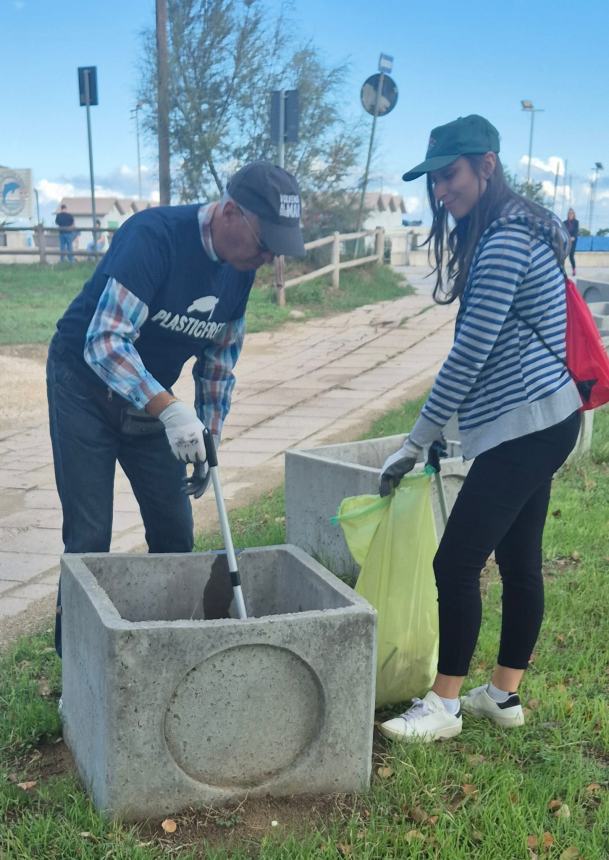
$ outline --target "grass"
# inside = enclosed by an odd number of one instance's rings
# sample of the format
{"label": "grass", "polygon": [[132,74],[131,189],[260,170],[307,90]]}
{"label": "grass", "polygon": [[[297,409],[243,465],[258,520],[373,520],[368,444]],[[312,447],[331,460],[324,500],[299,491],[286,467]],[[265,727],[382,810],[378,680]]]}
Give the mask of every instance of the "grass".
{"label": "grass", "polygon": [[[0,300],[3,310],[0,326],[0,345],[48,343],[55,329],[56,322],[94,270],[90,263],[83,262],[72,265],[60,264],[52,267],[36,265],[0,265]],[[340,290],[329,290],[327,277],[288,289],[286,307],[279,307],[275,300],[275,292],[271,285],[271,269],[265,266],[258,278],[259,284],[252,291],[247,310],[248,331],[253,332],[274,329],[289,320],[291,312],[297,311],[299,320],[345,312],[365,304],[398,298],[412,291],[403,278],[389,267],[368,266],[344,272],[341,276]]]}
{"label": "grass", "polygon": [[[43,766],[51,750],[60,750],[56,703],[59,685],[57,662],[52,653],[50,632],[22,643],[0,659],[0,857],[7,860],[133,858],[147,860],[171,857],[216,860],[256,857],[267,860],[424,858],[442,860],[575,860],[606,860],[609,856],[609,626],[609,548],[609,409],[597,411],[592,455],[565,467],[555,481],[544,543],[547,608],[543,630],[522,692],[528,711],[526,727],[510,734],[488,724],[467,721],[461,737],[444,745],[402,746],[378,741],[371,792],[359,798],[343,798],[316,809],[307,801],[275,802],[252,827],[249,816],[255,802],[221,812],[175,815],[178,829],[170,838],[156,821],[131,829],[97,817],[74,779],[62,773],[45,777]],[[284,535],[282,493],[278,491],[231,515],[237,546],[279,543]],[[484,619],[469,684],[485,683],[495,658],[500,622],[500,584],[493,564],[484,580]],[[369,434],[397,432],[408,425],[416,407],[410,404],[378,421]],[[218,538],[200,540],[199,549],[220,547]],[[28,791],[15,785],[26,780],[38,780]],[[271,817],[280,820],[277,828],[270,827]]]}

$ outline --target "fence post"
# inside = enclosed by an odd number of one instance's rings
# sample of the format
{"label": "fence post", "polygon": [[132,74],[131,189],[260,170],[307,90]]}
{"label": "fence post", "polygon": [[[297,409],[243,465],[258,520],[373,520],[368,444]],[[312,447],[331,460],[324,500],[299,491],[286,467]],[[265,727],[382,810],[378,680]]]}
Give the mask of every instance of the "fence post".
{"label": "fence post", "polygon": [[46,249],[46,239],[43,224],[40,223],[36,225],[36,229],[39,251],[39,260],[40,264],[47,264]]}
{"label": "fence post", "polygon": [[285,257],[281,255],[275,257],[275,284],[277,291],[277,304],[282,307],[286,305],[285,288]]}
{"label": "fence post", "polygon": [[377,258],[377,262],[382,265],[384,261],[385,229],[382,227],[378,227],[377,225],[375,232],[375,245],[376,243],[375,251]]}
{"label": "fence post", "polygon": [[340,233],[336,230],[333,235],[332,253],[331,262],[334,267],[332,274],[332,289],[338,290],[340,285]]}

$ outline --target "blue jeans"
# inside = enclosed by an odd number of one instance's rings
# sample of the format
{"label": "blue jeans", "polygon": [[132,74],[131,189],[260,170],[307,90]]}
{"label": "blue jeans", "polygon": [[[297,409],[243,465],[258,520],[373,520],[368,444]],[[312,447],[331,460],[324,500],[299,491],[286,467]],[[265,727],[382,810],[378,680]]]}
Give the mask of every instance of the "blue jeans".
{"label": "blue jeans", "polygon": [[74,234],[71,232],[60,232],[59,235],[60,257],[60,261],[63,262],[67,259],[70,262],[74,262],[73,247]]}
{"label": "blue jeans", "polygon": [[[50,427],[56,482],[63,513],[63,540],[66,553],[109,552],[111,542],[115,467],[118,460],[128,478],[138,502],[145,527],[145,537],[150,553],[191,552],[193,547],[193,521],[190,500],[183,491],[182,482],[186,473],[185,465],[173,456],[161,424],[153,421],[147,432],[135,435],[126,424],[127,401],[96,382],[88,369],[65,351],[56,335],[50,344],[47,366],[47,385]],[[61,613],[59,608],[56,627],[56,646],[61,654]]]}

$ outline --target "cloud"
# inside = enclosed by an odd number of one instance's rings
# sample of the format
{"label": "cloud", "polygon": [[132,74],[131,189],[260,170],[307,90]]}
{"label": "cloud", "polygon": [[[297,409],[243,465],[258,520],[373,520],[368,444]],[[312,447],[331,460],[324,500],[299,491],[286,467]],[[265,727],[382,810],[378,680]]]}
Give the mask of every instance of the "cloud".
{"label": "cloud", "polygon": [[406,210],[408,214],[422,214],[424,207],[424,202],[421,197],[412,195],[413,196],[408,196],[404,199]]}
{"label": "cloud", "polygon": [[[544,173],[556,174],[558,167],[558,175],[562,177],[565,172],[565,167],[564,160],[557,156],[551,156],[545,161],[536,157],[531,157],[531,167],[536,169]],[[528,166],[529,160],[528,155],[523,155],[520,160],[520,164],[524,166]]]}
{"label": "cloud", "polygon": [[[55,210],[62,197],[90,197],[90,180],[88,175],[80,174],[72,176],[43,177],[36,184],[39,196],[41,216],[47,219]],[[138,197],[138,181],[137,168],[123,163],[107,173],[96,176],[95,187],[96,197]],[[142,187],[142,198],[156,202],[159,201],[158,183],[152,168],[143,164],[141,169]]]}

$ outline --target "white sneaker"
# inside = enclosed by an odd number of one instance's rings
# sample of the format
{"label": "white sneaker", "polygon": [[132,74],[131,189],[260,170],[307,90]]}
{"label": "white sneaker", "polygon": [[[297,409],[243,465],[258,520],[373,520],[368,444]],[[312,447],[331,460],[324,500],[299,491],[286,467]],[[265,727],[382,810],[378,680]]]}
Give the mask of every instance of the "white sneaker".
{"label": "white sneaker", "polygon": [[456,736],[461,733],[462,727],[461,711],[456,715],[450,714],[446,709],[440,697],[430,690],[423,699],[414,698],[412,706],[400,716],[385,722],[380,726],[381,733],[389,738],[398,740],[428,742],[448,739]]}
{"label": "white sneaker", "polygon": [[461,704],[463,712],[474,717],[484,717],[490,719],[504,728],[512,728],[522,726],[524,722],[524,715],[519,696],[515,694],[511,695],[505,702],[498,703],[489,696],[487,684],[469,691],[465,696],[461,697]]}

